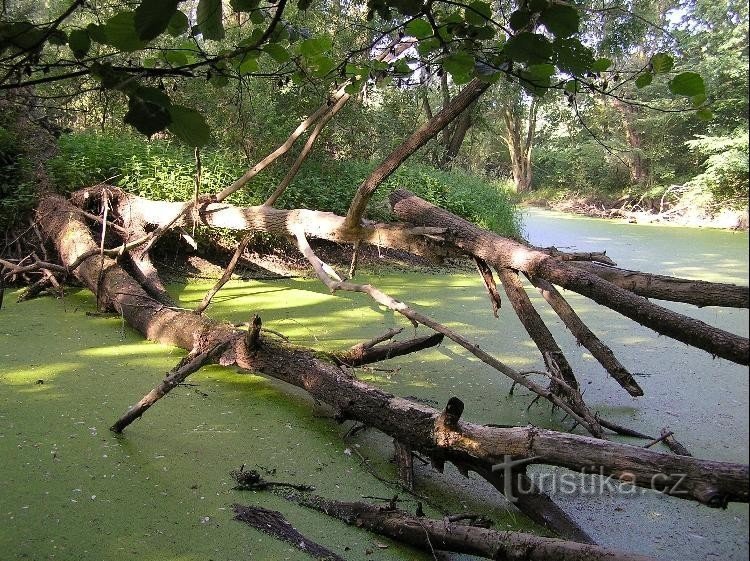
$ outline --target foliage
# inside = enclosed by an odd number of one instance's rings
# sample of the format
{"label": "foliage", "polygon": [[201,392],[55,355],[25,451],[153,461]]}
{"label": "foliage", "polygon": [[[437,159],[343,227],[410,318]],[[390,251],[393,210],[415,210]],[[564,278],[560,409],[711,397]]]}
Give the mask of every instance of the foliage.
{"label": "foliage", "polygon": [[0,229],[11,227],[21,220],[36,202],[36,194],[29,160],[20,148],[16,134],[11,129],[0,126]]}
{"label": "foliage", "polygon": [[748,130],[737,130],[732,136],[702,136],[684,143],[692,150],[706,158],[702,165],[704,171],[691,179],[687,184],[691,187],[709,191],[713,196],[714,200],[729,202],[736,206],[746,206],[749,187],[748,178],[750,171],[748,164]]}
{"label": "foliage", "polygon": [[[39,13],[4,13],[0,26],[0,71],[9,82],[0,87],[17,87],[37,83],[65,82],[83,76],[97,88],[118,93],[128,100],[124,121],[146,136],[168,129],[189,146],[205,146],[210,140],[210,127],[204,116],[209,110],[204,100],[202,111],[181,105],[163,80],[206,80],[218,89],[256,74],[274,75],[298,84],[319,81],[328,86],[342,79],[348,80],[347,93],[357,93],[368,87],[376,73],[400,80],[410,76],[417,67],[450,74],[454,84],[463,84],[474,78],[495,82],[502,74],[519,83],[533,96],[572,85],[574,91],[584,91],[578,85],[592,86],[612,61],[598,57],[583,39],[580,10],[574,3],[543,0],[521,3],[497,14],[489,2],[475,0],[467,4],[437,0],[367,0],[367,18],[386,35],[411,33],[416,47],[406,58],[396,57],[388,63],[355,56],[384,46],[376,32],[365,45],[337,44],[331,29],[305,27],[311,11],[326,19],[330,8],[304,1],[292,6],[281,0],[267,7],[255,1],[230,2],[235,18],[224,17],[222,0],[198,0],[196,4],[182,0],[143,0],[134,7],[128,2],[115,2],[106,7],[96,7],[79,0],[69,0],[61,15],[53,21]],[[669,81],[672,94],[688,97],[696,109],[706,112],[702,77],[692,72],[681,72]],[[674,66],[671,54],[657,53],[648,67],[638,71],[640,83],[650,82],[655,74],[665,74]],[[355,20],[362,12],[362,2],[351,2],[346,8]],[[351,40],[354,29],[340,35],[343,41]]]}
{"label": "foliage", "polygon": [[[61,136],[60,155],[48,163],[50,174],[61,190],[70,191],[102,181],[118,185],[135,194],[150,198],[174,201],[187,200],[193,196],[195,166],[192,151],[169,140],[153,140],[147,143],[135,136],[82,133]],[[504,234],[515,235],[519,232],[519,217],[501,182],[480,179],[459,170],[441,171],[422,164],[407,164],[394,173],[377,193],[377,198],[371,202],[369,217],[379,220],[392,220],[387,204],[387,194],[397,187],[408,188],[433,203],[441,206],[482,226]],[[289,208],[308,208],[345,214],[350,200],[357,186],[369,173],[376,164],[363,161],[313,160],[304,165],[278,206]],[[242,174],[245,169],[230,150],[205,150],[202,155],[201,188],[203,192],[216,192]],[[260,205],[281,179],[280,170],[271,170],[256,177],[248,187],[234,194],[229,200],[240,205]]]}

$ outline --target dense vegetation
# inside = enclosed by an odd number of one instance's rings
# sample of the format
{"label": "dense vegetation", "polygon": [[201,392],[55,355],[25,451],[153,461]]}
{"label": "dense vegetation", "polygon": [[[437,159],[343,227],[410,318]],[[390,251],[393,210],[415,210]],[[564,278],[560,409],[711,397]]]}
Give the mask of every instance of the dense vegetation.
{"label": "dense vegetation", "polygon": [[[624,5],[579,4],[576,15],[562,5],[544,2],[444,4],[370,2],[367,7],[337,1],[281,6],[256,2],[202,2],[161,2],[149,29],[142,11],[124,12],[115,7],[86,7],[73,13],[71,20],[41,37],[30,23],[48,14],[31,2],[8,7],[0,33],[5,103],[30,109],[34,120],[75,134],[61,138],[62,156],[54,163],[54,175],[66,189],[115,175],[118,183],[154,197],[179,198],[192,191],[193,156],[175,143],[204,145],[204,184],[212,187],[227,183],[285,139],[289,131],[324,99],[326,88],[349,79],[354,99],[326,126],[312,156],[279,204],[341,211],[372,163],[384,157],[413,129],[451,100],[474,74],[497,82],[466,114],[413,157],[414,165],[390,179],[495,229],[509,228],[513,220],[498,186],[509,183],[525,197],[537,200],[565,198],[579,192],[612,201],[623,198],[675,201],[683,196],[712,210],[747,207],[748,9],[745,2],[696,0],[668,2],[642,0]],[[7,118],[0,125],[0,176],[4,198],[0,212],[5,222],[33,204],[22,152],[11,148],[15,124]],[[418,40],[417,49],[389,64],[367,60],[379,40],[378,32],[398,28]],[[258,203],[282,177],[274,168],[238,197],[245,203]],[[161,138],[146,144],[122,135],[124,121],[138,130]],[[49,48],[20,58],[16,53],[41,39]],[[199,19],[209,4],[225,14]],[[63,12],[70,3],[53,1],[50,14]],[[260,35],[273,25],[276,11],[284,16],[266,39]],[[507,45],[502,36],[508,27],[517,34]],[[373,204],[369,213],[384,219],[380,204]],[[36,84],[33,89],[12,87],[16,84]],[[145,48],[149,40],[164,51]]]}

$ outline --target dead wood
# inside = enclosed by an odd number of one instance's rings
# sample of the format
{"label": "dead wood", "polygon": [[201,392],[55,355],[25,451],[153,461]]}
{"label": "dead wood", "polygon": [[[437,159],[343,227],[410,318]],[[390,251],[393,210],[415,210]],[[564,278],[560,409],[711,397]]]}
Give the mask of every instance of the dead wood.
{"label": "dead wood", "polygon": [[[97,290],[101,301],[116,310],[133,327],[150,339],[192,350],[196,337],[210,347],[224,341],[228,344],[219,359],[221,365],[231,365],[268,375],[306,390],[314,398],[331,406],[339,413],[339,418],[357,420],[396,438],[426,456],[456,463],[479,465],[489,470],[509,455],[539,463],[554,465],[621,478],[636,486],[656,489],[681,498],[695,500],[716,508],[730,501],[747,502],[750,468],[746,465],[712,461],[661,453],[638,447],[532,427],[496,428],[460,421],[454,429],[435,427],[441,412],[425,405],[397,397],[362,382],[307,350],[291,347],[281,342],[267,340],[257,352],[250,354],[245,347],[243,332],[196,314],[169,308],[155,301],[112,259],[95,254],[83,260],[75,272],[76,277],[92,290]],[[38,207],[39,225],[54,244],[63,263],[72,263],[95,246],[91,234],[67,201],[57,196],[44,196]],[[100,268],[104,272],[98,283]]]}
{"label": "dead wood", "polygon": [[395,439],[393,440],[394,448],[394,463],[396,464],[399,481],[408,491],[413,491],[414,487],[413,451],[410,446],[409,447]]}
{"label": "dead wood", "polygon": [[632,396],[643,396],[643,391],[630,373],[618,360],[610,348],[600,341],[598,337],[591,331],[552,284],[543,279],[532,277],[528,277],[531,283],[538,288],[543,297],[552,308],[575,337],[578,343],[586,347],[608,373]]}
{"label": "dead wood", "polygon": [[[517,274],[507,269],[498,269],[497,271],[505,291],[519,319],[541,353],[548,371],[554,375],[549,390],[558,395],[565,395],[572,408],[586,421],[585,425],[592,435],[598,437],[603,437],[603,431],[598,421],[585,404],[580,394],[577,380],[567,359],[547,327],[532,304]],[[558,374],[562,381],[557,380]]]}
{"label": "dead wood", "polygon": [[206,350],[200,351],[200,342],[197,343],[196,347],[173,368],[167,374],[163,380],[123,415],[110,427],[111,431],[119,434],[128,426],[143,415],[154,403],[166,395],[190,375],[198,370],[222,353],[228,342],[224,341]]}
{"label": "dead wood", "polygon": [[347,502],[328,500],[318,496],[295,495],[287,497],[297,503],[343,521],[347,524],[363,528],[432,553],[436,550],[457,552],[495,560],[560,561],[653,561],[652,557],[630,554],[594,545],[537,536],[532,534],[508,531],[499,531],[479,526],[416,516],[390,506],[380,506],[362,502]]}
{"label": "dead wood", "polygon": [[207,292],[199,305],[194,309],[195,313],[199,314],[203,313],[210,304],[212,299],[218,292],[230,279],[243,253],[251,239],[251,235],[246,235],[240,242],[222,275],[216,282],[214,286]]}
{"label": "dead wood", "polygon": [[348,210],[344,227],[344,231],[355,231],[359,228],[361,219],[370,199],[379,185],[384,181],[407,159],[415,152],[441,131],[486,91],[491,83],[475,78],[465,86],[459,94],[448,103],[444,105],[440,112],[434,116],[413,133],[401,144],[377,167],[371,173],[358,188]]}
{"label": "dead wood", "polygon": [[613,284],[644,297],[662,300],[688,303],[699,307],[710,306],[716,306],[740,308],[748,308],[750,304],[750,292],[747,287],[731,284],[717,283],[673,277],[600,265],[596,263],[576,262],[574,266],[594,274]]}
{"label": "dead wood", "polygon": [[[312,265],[316,274],[332,293],[340,290],[364,293],[380,304],[408,318],[415,327],[422,324],[447,337],[460,345],[482,361],[538,395],[548,400],[561,409],[596,436],[601,436],[601,430],[581,400],[575,394],[575,389],[569,387],[564,379],[557,380],[555,384],[547,388],[537,384],[491,355],[458,333],[439,322],[415,310],[403,302],[397,300],[371,285],[356,284],[342,280],[332,269],[315,255],[306,238],[302,227],[297,227],[296,232],[298,247]],[[551,375],[559,372],[552,357],[546,355],[545,360]],[[557,393],[560,388],[569,388],[570,403],[562,399]]]}
{"label": "dead wood", "polygon": [[373,363],[408,354],[439,345],[445,336],[441,333],[436,333],[432,335],[415,338],[405,341],[395,342],[387,344],[373,345],[368,346],[362,345],[357,345],[345,352],[341,353],[336,353],[334,356],[345,365],[354,367]]}
{"label": "dead wood", "polygon": [[674,438],[673,432],[668,430],[667,428],[663,428],[661,432],[661,439],[673,453],[678,455],[685,456],[693,456],[686,447]]}
{"label": "dead wood", "polygon": [[334,552],[307,538],[293,527],[280,512],[257,507],[235,504],[231,506],[235,514],[234,519],[245,523],[258,530],[275,538],[286,542],[316,559],[323,561],[346,561]]}
{"label": "dead wood", "polygon": [[501,298],[496,285],[492,271],[485,261],[475,256],[474,261],[478,271],[482,279],[488,294],[492,308],[494,317],[498,319],[499,315],[498,312],[502,305]]}
{"label": "dead wood", "polygon": [[542,278],[561,287],[577,292],[657,332],[720,357],[745,365],[749,364],[750,347],[748,339],[711,326],[703,322],[672,311],[654,304],[647,300],[575,265],[557,260],[544,252],[532,249],[521,243],[478,228],[464,219],[437,207],[403,189],[399,189],[391,195],[390,200],[394,211],[400,219],[420,225],[446,228],[450,231],[451,242],[471,255],[478,256],[497,269],[507,268],[524,272],[530,276]]}

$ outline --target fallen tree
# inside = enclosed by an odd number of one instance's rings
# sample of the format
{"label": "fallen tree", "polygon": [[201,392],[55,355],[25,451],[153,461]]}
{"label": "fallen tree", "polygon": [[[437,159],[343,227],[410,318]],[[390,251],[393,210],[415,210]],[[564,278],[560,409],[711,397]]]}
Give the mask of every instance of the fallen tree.
{"label": "fallen tree", "polygon": [[[147,338],[191,350],[226,345],[218,360],[219,364],[235,366],[277,378],[304,389],[317,399],[333,406],[339,419],[353,419],[376,428],[440,463],[449,461],[465,469],[490,470],[510,457],[582,471],[600,470],[601,475],[618,478],[636,486],[653,489],[715,507],[725,506],[729,501],[748,502],[749,466],[666,454],[604,440],[530,427],[499,428],[466,422],[429,407],[390,394],[359,381],[345,369],[321,359],[312,351],[293,347],[278,341],[265,340],[258,348],[248,349],[245,332],[194,313],[170,308],[154,299],[110,257],[95,252],[81,262],[72,274],[97,294],[99,302],[111,307]],[[98,248],[76,208],[59,196],[49,195],[41,201],[38,211],[39,224],[55,245],[63,263],[68,266]]]}
{"label": "fallen tree", "polygon": [[[496,560],[511,559],[519,561],[619,561],[655,561],[652,557],[631,554],[594,545],[537,536],[523,532],[500,531],[474,524],[476,516],[466,515],[450,517],[438,520],[418,515],[413,515],[390,505],[379,506],[363,502],[346,502],[325,499],[321,497],[296,494],[287,496],[288,499],[342,521],[410,545],[434,554],[435,550],[458,552]],[[239,514],[246,508],[235,504],[235,512]]]}

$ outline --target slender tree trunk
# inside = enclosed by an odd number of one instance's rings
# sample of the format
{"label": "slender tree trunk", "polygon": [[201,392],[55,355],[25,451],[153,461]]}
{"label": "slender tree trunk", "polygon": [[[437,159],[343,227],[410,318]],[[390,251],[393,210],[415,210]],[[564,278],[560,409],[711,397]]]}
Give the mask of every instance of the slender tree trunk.
{"label": "slender tree trunk", "polygon": [[511,162],[511,169],[517,192],[521,193],[531,190],[533,179],[531,161],[535,129],[536,128],[537,102],[534,98],[529,107],[529,113],[525,122],[518,109],[507,105],[503,107],[502,113],[506,129],[505,142],[508,148]]}
{"label": "slender tree trunk", "polygon": [[613,106],[619,114],[621,118],[625,138],[630,150],[628,162],[631,180],[635,183],[640,184],[646,183],[650,176],[650,168],[648,159],[644,157],[642,147],[642,139],[640,134],[635,125],[635,120],[638,110],[638,108],[615,98],[611,98]]}

